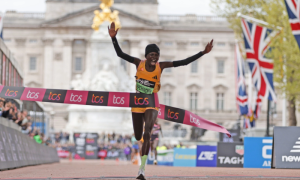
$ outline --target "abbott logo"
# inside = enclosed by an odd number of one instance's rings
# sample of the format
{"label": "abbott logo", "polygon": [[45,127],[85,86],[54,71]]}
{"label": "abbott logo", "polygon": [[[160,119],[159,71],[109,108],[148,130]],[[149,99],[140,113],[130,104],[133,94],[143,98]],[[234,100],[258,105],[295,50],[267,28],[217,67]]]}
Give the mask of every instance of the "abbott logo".
{"label": "abbott logo", "polygon": [[[265,159],[271,159],[272,155],[273,154],[268,154],[267,152],[268,150],[272,150],[272,145],[271,146],[272,142],[273,144],[272,139],[263,139],[262,142],[264,145],[263,147],[262,148],[262,157]],[[261,166],[266,167],[270,167],[271,165],[271,161],[269,160],[264,160],[263,165]],[[266,145],[264,144],[269,144],[269,145],[268,145]]]}
{"label": "abbott logo", "polygon": [[[282,162],[300,162],[300,156],[282,156]],[[300,153],[300,136],[296,142],[295,141],[296,146],[295,144],[292,149],[289,151],[292,153]]]}
{"label": "abbott logo", "polygon": [[81,102],[82,100],[82,95],[73,95],[73,93],[71,93],[70,101],[73,102]]}
{"label": "abbott logo", "polygon": [[[264,145],[262,148],[262,157],[266,159],[271,159],[272,155],[273,154],[267,154],[268,149],[269,150],[272,150],[272,145]],[[272,139],[263,139],[262,142],[264,144],[272,144]]]}
{"label": "abbott logo", "polygon": [[114,94],[113,99],[113,104],[124,104],[125,103],[124,98],[126,97],[116,97]]}
{"label": "abbott logo", "polygon": [[200,126],[200,123],[198,119],[194,117],[190,114],[190,122],[195,124],[199,126]]}
{"label": "abbott logo", "polygon": [[26,97],[30,99],[38,99],[39,95],[39,92],[35,93],[37,92],[30,92],[30,90],[29,90]]}
{"label": "abbott logo", "polygon": [[217,153],[213,151],[202,151],[199,156],[198,159],[199,160],[213,160],[214,159],[214,155]]}

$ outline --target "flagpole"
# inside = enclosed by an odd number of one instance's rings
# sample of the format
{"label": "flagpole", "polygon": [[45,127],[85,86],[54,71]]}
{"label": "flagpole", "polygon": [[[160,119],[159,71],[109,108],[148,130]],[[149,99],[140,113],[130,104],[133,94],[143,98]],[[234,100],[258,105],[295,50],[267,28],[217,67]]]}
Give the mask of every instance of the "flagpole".
{"label": "flagpole", "polygon": [[269,122],[270,108],[270,100],[268,99],[267,113],[267,124],[266,133],[266,137],[269,137],[270,136],[269,131],[269,126],[270,126]]}
{"label": "flagpole", "polygon": [[[252,21],[258,23],[268,26],[270,25],[270,24],[264,21],[260,20],[257,19],[249,16],[244,15],[239,12],[237,13],[237,17],[241,17]],[[277,29],[281,30],[284,28],[277,26],[276,27]]]}

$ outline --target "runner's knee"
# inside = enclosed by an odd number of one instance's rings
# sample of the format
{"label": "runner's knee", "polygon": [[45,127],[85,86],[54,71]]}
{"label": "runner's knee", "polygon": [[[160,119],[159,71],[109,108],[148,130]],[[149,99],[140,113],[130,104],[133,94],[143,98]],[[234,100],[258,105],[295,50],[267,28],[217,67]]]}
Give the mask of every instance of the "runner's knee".
{"label": "runner's knee", "polygon": [[144,134],[144,138],[143,136],[144,140],[145,141],[150,141],[150,132],[149,131],[145,131]]}
{"label": "runner's knee", "polygon": [[142,134],[137,134],[139,135],[135,134],[135,137],[137,141],[140,141],[142,137]]}

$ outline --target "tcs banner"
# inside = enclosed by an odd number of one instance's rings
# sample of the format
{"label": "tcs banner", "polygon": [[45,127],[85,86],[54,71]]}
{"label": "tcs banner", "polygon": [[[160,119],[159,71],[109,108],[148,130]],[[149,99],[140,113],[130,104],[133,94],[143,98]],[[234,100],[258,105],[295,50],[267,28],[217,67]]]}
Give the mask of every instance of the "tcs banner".
{"label": "tcs banner", "polygon": [[272,147],[272,145],[273,137],[245,137],[244,140],[244,167],[247,168],[271,168]]}
{"label": "tcs banner", "polygon": [[197,167],[216,167],[217,165],[217,146],[210,146],[198,145],[197,148],[197,164],[196,162]]}
{"label": "tcs banner", "polygon": [[196,167],[196,149],[187,149],[175,148],[174,151],[174,162],[173,166],[184,167]]}

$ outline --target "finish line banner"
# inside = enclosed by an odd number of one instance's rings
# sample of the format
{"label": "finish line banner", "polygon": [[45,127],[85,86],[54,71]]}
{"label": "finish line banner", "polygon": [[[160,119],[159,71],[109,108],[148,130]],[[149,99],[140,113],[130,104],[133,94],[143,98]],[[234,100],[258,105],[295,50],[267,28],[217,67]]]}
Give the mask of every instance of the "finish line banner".
{"label": "finish line banner", "polygon": [[194,126],[200,128],[219,132],[227,134],[228,137],[231,137],[230,133],[223,127],[219,125],[209,121],[186,110],[160,104],[156,93],[152,95],[137,93],[115,92],[91,91],[65,90],[22,87],[0,86],[0,97],[4,98],[13,99],[18,99],[28,101],[53,102],[52,103],[76,104],[83,105],[105,106],[124,107],[160,107],[158,118],[163,119],[174,122]]}

